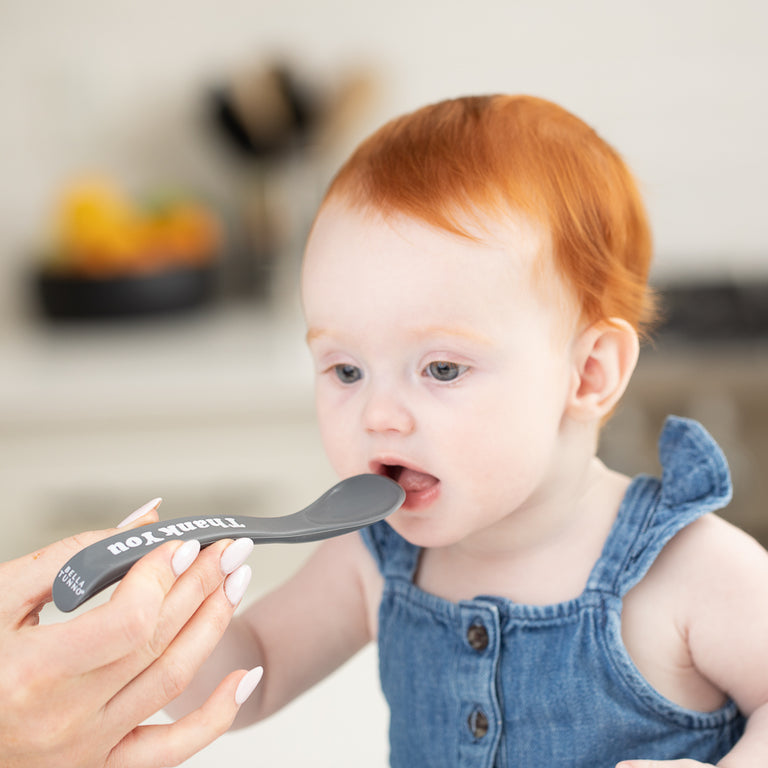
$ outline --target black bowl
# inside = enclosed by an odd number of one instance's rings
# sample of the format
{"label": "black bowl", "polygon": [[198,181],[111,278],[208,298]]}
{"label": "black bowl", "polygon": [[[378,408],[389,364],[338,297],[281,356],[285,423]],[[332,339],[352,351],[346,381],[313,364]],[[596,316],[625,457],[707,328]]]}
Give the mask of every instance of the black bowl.
{"label": "black bowl", "polygon": [[208,302],[214,294],[215,271],[211,266],[196,268],[176,268],[142,274],[95,278],[43,270],[35,275],[34,282],[41,307],[45,315],[54,319],[93,319],[141,316],[173,312],[194,308]]}

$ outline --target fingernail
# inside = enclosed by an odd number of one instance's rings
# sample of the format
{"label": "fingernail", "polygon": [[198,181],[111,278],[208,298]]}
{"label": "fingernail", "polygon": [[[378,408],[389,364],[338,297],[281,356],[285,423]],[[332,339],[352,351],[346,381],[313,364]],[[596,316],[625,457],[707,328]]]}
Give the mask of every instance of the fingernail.
{"label": "fingernail", "polygon": [[247,565],[242,565],[225,579],[224,586],[225,595],[232,606],[237,606],[242,599],[244,595],[252,576],[251,568]]}
{"label": "fingernail", "polygon": [[127,526],[139,519],[157,507],[162,503],[162,498],[158,497],[148,502],[129,515],[116,526],[118,528],[122,528]]}
{"label": "fingernail", "polygon": [[185,542],[177,549],[172,558],[171,563],[174,574],[178,577],[187,570],[194,561],[200,551],[200,542],[194,539]]}
{"label": "fingernail", "polygon": [[250,670],[241,680],[235,692],[235,701],[238,706],[242,705],[251,695],[261,680],[263,675],[263,668],[259,666]]}
{"label": "fingernail", "polygon": [[253,541],[248,538],[242,538],[236,540],[225,549],[221,557],[220,566],[223,574],[230,574],[245,562],[254,547]]}

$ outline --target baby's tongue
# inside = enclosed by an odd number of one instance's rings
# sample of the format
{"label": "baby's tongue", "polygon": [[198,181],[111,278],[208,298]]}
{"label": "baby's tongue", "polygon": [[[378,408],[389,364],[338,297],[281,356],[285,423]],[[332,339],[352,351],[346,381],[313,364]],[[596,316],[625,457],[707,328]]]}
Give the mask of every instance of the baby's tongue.
{"label": "baby's tongue", "polygon": [[407,492],[417,492],[422,491],[432,486],[438,482],[437,478],[429,474],[416,471],[412,469],[403,468],[397,478],[398,484]]}

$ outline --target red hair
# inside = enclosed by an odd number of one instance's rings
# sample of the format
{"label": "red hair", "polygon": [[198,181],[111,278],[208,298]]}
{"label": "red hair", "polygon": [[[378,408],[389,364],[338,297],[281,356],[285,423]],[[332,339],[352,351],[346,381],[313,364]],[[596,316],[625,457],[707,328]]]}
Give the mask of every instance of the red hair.
{"label": "red hair", "polygon": [[654,300],[647,283],[652,255],[652,241],[647,216],[634,179],[620,156],[585,123],[556,104],[534,97],[495,95],[463,98],[433,104],[387,123],[359,146],[332,181],[325,199],[341,198],[353,206],[412,217],[452,233],[473,237],[459,222],[476,221],[504,212],[521,213],[544,225],[550,233],[556,269],[576,293],[585,319],[591,322],[621,317],[642,333],[654,317]]}

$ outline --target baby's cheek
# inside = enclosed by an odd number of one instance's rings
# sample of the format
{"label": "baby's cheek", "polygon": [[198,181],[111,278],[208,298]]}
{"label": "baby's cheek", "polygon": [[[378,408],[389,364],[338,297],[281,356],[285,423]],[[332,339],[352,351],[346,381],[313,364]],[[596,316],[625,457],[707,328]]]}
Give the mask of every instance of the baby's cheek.
{"label": "baby's cheek", "polygon": [[358,445],[359,441],[352,419],[335,409],[330,408],[325,410],[318,408],[318,422],[322,444],[326,455],[334,471],[341,477],[345,477],[367,471],[367,459]]}

